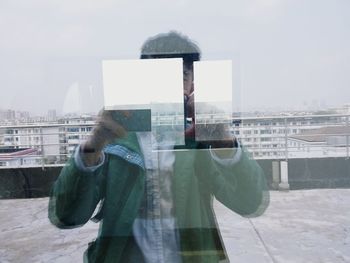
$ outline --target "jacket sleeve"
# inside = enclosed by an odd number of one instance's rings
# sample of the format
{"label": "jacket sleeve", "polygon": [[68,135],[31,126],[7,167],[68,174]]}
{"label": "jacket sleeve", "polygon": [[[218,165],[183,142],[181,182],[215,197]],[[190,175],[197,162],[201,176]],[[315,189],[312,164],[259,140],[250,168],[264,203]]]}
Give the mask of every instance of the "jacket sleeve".
{"label": "jacket sleeve", "polygon": [[214,195],[216,199],[235,212],[246,217],[252,217],[261,215],[266,209],[269,203],[269,193],[264,173],[263,171],[256,161],[250,158],[248,154],[242,149],[241,155],[238,162],[227,163],[216,162],[208,152],[202,152],[196,160],[196,164],[200,171],[199,175],[201,183],[205,189],[209,191]]}
{"label": "jacket sleeve", "polygon": [[78,227],[86,223],[91,217],[100,199],[101,199],[104,169],[106,165],[105,164],[93,171],[85,170],[78,167],[74,158],[72,157],[61,171],[60,175],[54,184],[51,193],[49,202],[48,215],[51,222],[59,228],[71,228]]}

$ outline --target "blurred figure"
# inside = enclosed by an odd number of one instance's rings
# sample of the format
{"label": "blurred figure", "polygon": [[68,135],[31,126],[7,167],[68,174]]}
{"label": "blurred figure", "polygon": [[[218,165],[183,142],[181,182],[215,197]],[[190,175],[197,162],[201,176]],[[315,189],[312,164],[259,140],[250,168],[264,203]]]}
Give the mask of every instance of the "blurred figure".
{"label": "blurred figure", "polygon": [[[60,228],[72,228],[82,226],[90,219],[101,222],[97,239],[90,244],[84,256],[85,262],[162,262],[166,263],[179,262],[218,262],[222,260],[228,260],[213,211],[213,197],[238,214],[245,216],[258,216],[267,208],[269,199],[266,183],[262,170],[255,161],[249,158],[235,138],[228,133],[223,141],[195,142],[194,107],[193,62],[200,60],[200,48],[185,36],[175,32],[154,36],[145,42],[141,50],[141,59],[183,58],[183,87],[185,111],[186,144],[189,149],[177,150],[170,141],[159,142],[159,151],[152,151],[152,132],[130,132],[113,118],[112,112],[102,111],[90,139],[77,148],[74,155],[63,169],[53,187],[49,205],[49,217],[52,223]],[[93,213],[100,202],[99,212],[93,218]],[[213,87],[219,92],[221,87]]]}

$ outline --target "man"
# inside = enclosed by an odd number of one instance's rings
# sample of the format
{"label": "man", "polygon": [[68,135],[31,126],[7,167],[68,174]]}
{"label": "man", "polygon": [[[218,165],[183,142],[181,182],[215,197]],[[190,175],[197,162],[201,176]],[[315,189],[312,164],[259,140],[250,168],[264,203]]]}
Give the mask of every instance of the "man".
{"label": "man", "polygon": [[[67,163],[54,185],[49,205],[49,217],[52,223],[61,228],[71,228],[83,225],[92,217],[98,203],[102,201],[99,212],[92,220],[101,220],[99,234],[96,240],[90,244],[84,258],[88,262],[218,262],[227,258],[215,218],[212,205],[214,197],[232,210],[244,216],[260,215],[268,206],[268,194],[263,173],[255,161],[249,159],[235,139],[227,136],[224,142],[215,141],[203,143],[195,141],[194,114],[193,62],[200,60],[200,49],[186,37],[174,32],[155,36],[146,41],[142,48],[141,59],[158,58],[172,58],[179,57],[183,59],[184,73],[184,87],[186,130],[186,146],[181,149],[174,147],[171,138],[158,142],[158,151],[152,151],[152,134],[148,132],[128,132],[114,120],[111,112],[103,111],[89,140],[76,149],[75,155]],[[214,149],[219,146],[227,149]]]}

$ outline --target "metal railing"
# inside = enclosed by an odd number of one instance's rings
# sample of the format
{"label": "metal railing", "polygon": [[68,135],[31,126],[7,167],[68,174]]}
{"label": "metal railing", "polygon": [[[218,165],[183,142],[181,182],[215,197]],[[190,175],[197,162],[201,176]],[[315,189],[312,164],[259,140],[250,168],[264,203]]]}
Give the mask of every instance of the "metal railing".
{"label": "metal railing", "polygon": [[[339,114],[335,115],[280,116],[246,117],[236,117],[229,120],[231,124],[230,131],[252,155],[255,159],[280,159],[322,157],[344,157],[349,158],[349,139],[350,133],[349,114]],[[87,139],[93,127],[93,121],[78,123],[49,123],[10,125],[0,127],[0,168],[47,166],[62,166],[71,155],[75,147]],[[20,152],[13,155],[2,152],[6,148],[16,149],[27,148],[37,149],[35,154],[21,156]],[[178,125],[178,117],[174,116],[174,121],[168,116],[164,116],[164,120],[160,119],[154,120],[160,125]],[[217,114],[214,119],[211,115],[206,118],[217,123],[227,122],[227,116],[221,118]],[[329,138],[338,139],[341,143],[332,143]]]}

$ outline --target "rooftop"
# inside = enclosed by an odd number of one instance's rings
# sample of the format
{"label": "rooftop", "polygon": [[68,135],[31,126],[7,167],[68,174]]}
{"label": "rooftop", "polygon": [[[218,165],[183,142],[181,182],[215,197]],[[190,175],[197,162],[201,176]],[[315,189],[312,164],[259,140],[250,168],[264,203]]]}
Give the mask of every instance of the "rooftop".
{"label": "rooftop", "polygon": [[16,158],[37,154],[35,153],[39,152],[35,149],[29,148],[1,148],[0,146],[0,159],[3,160],[11,159]]}
{"label": "rooftop", "polygon": [[322,127],[320,128],[307,130],[299,134],[290,136],[288,137],[291,138],[309,142],[325,142],[329,136],[349,136],[350,134],[350,127],[348,126],[329,126],[327,127]]}
{"label": "rooftop", "polygon": [[[238,216],[219,203],[215,202],[215,210],[225,245],[231,262],[257,262],[261,263],[274,262],[350,262],[350,189],[325,189],[282,192],[271,191],[271,202],[267,211],[261,217],[249,219]],[[81,228],[70,230],[60,230],[51,225],[47,218],[47,208],[48,198],[32,199],[0,200],[0,259],[1,263],[10,262],[51,262],[82,262],[82,255],[88,243],[96,237],[98,225],[90,222]]]}

